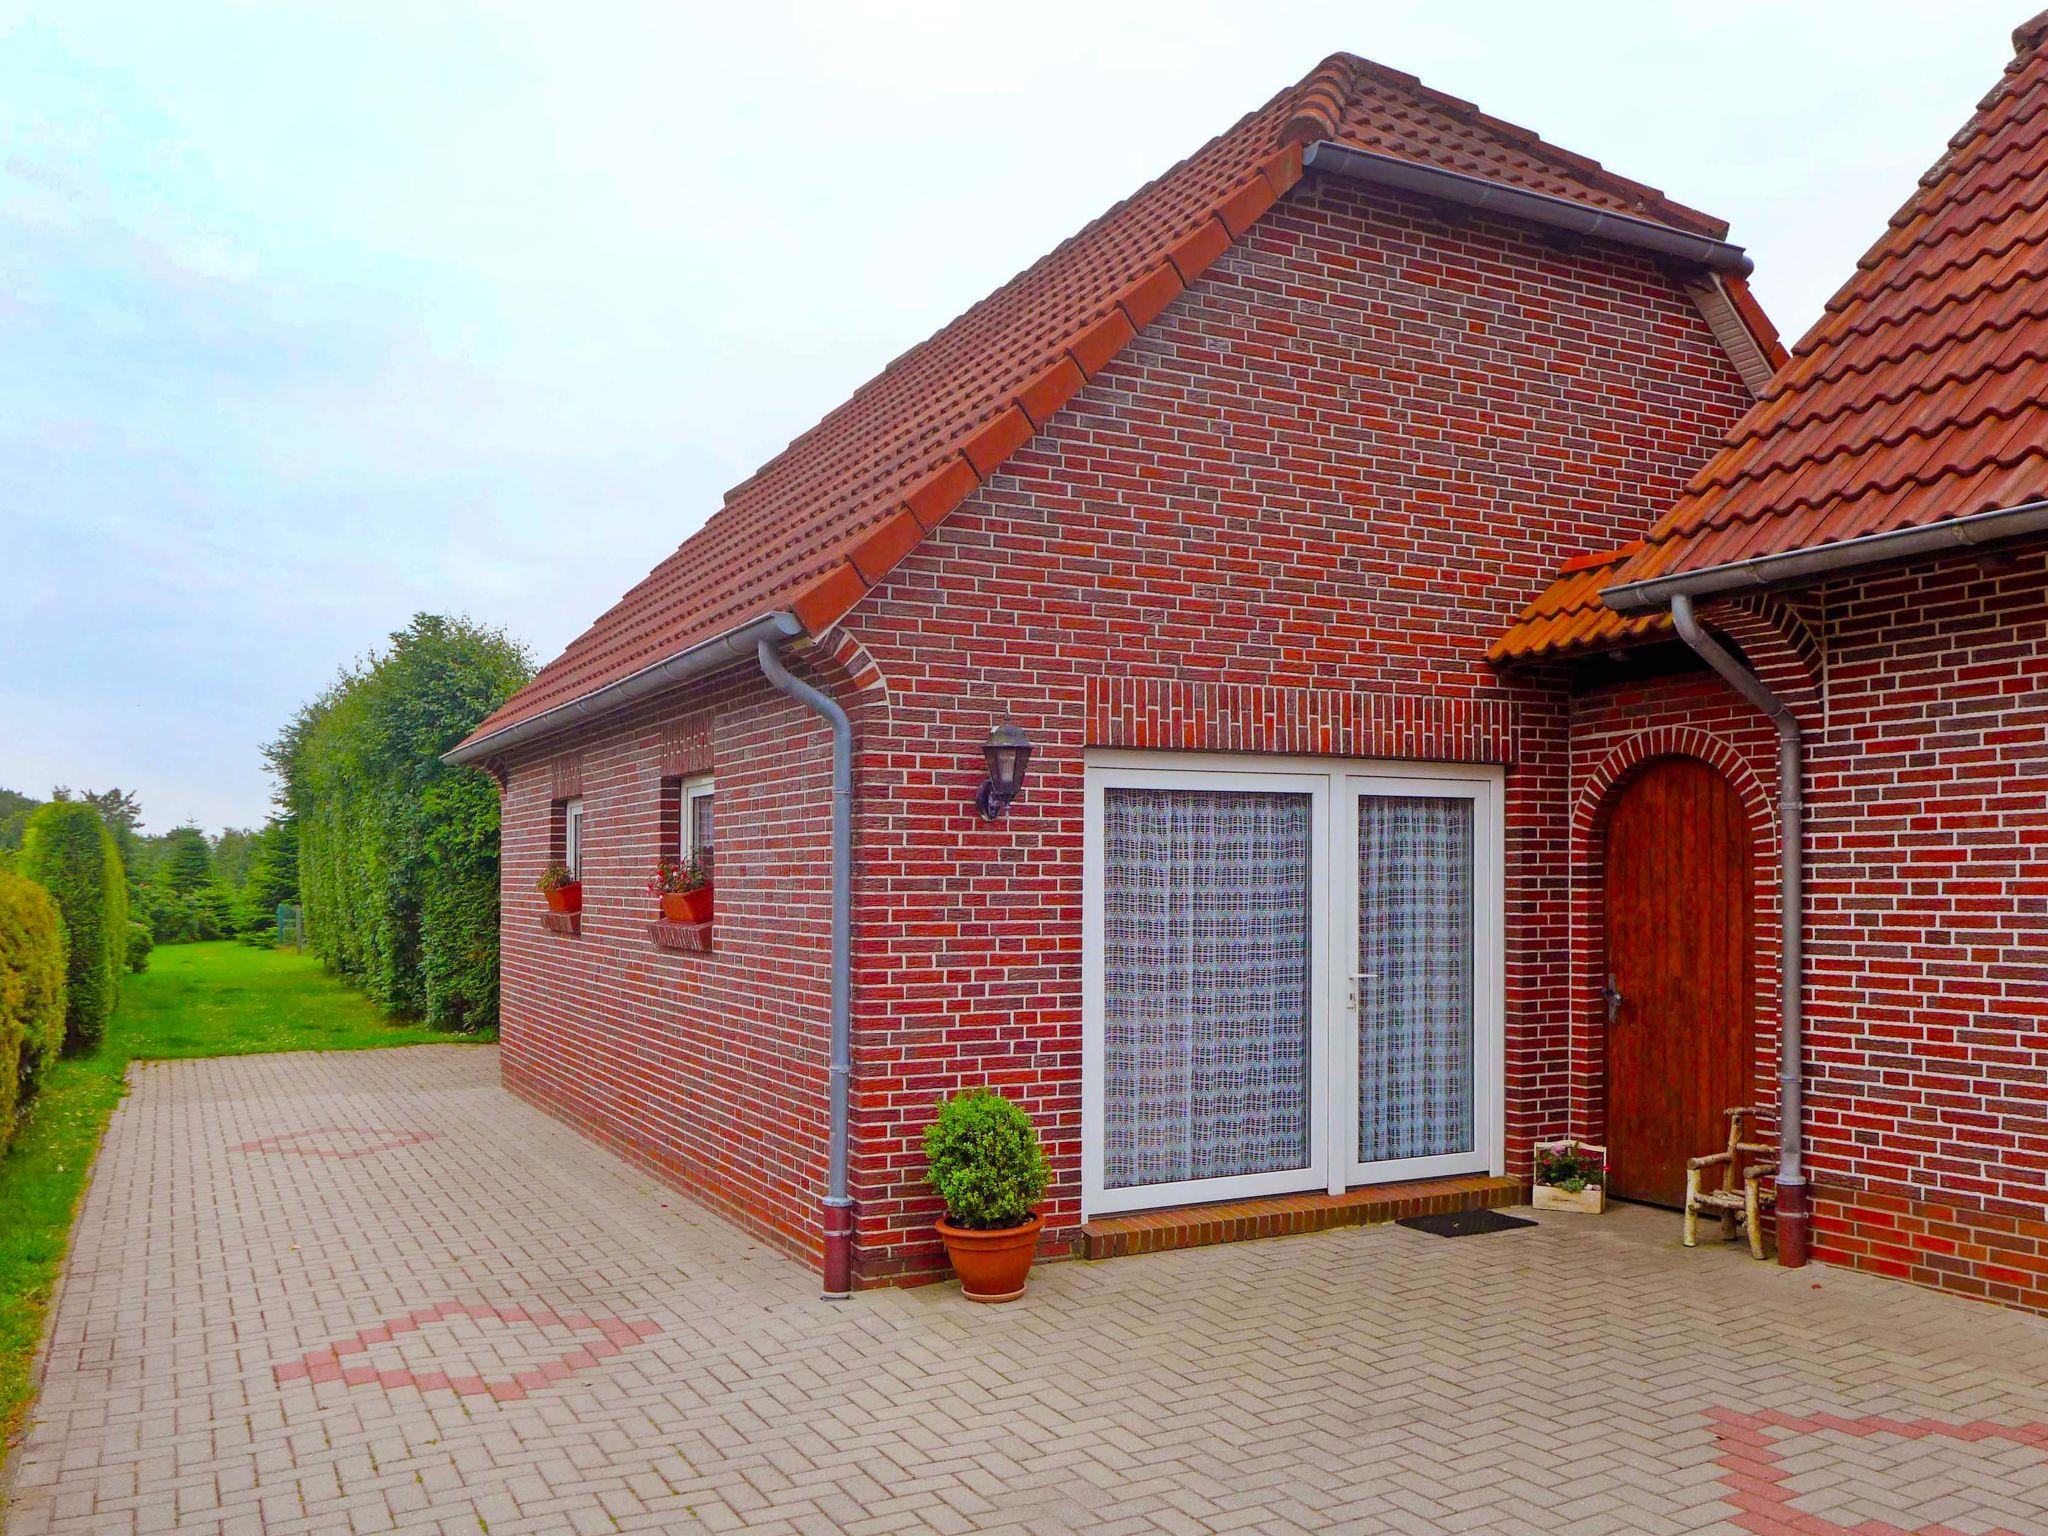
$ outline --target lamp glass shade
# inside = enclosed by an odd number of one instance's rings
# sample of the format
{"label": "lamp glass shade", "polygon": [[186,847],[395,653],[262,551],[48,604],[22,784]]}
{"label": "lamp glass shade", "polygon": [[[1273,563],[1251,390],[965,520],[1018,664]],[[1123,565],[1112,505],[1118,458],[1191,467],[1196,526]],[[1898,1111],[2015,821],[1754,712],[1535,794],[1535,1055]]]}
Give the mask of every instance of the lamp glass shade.
{"label": "lamp glass shade", "polygon": [[1006,721],[991,732],[983,748],[991,784],[996,794],[1006,800],[1014,797],[1021,789],[1032,747],[1024,732],[1012,722]]}

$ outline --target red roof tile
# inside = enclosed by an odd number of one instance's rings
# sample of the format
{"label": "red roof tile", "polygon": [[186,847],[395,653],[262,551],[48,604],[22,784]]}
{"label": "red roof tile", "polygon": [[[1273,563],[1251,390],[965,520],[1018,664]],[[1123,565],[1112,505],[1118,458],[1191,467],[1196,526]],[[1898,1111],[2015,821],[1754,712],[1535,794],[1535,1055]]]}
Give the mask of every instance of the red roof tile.
{"label": "red roof tile", "polygon": [[2048,103],[2048,58],[2040,50],[2041,27],[2034,23],[2014,36],[2019,54],[1799,345],[1756,405],[1647,538],[1651,547],[1621,579],[1634,580],[1989,511],[2048,494]]}
{"label": "red roof tile", "polygon": [[1721,237],[1725,225],[1400,73],[1352,56],[1336,55],[904,355],[727,496],[706,524],[472,734],[471,741],[557,708],[777,609],[791,610],[812,634],[833,623],[1076,391],[1302,177],[1302,144],[1329,139]]}
{"label": "red roof tile", "polygon": [[1617,549],[1578,556],[1564,564],[1554,582],[1529,605],[1489,651],[1489,661],[1535,662],[1582,651],[1661,637],[1671,631],[1671,618],[1665,610],[1627,617],[1606,608],[1600,597],[1627,561],[1645,548],[1641,540]]}
{"label": "red roof tile", "polygon": [[[1609,572],[1601,588],[2005,508],[2048,495],[2048,58],[2041,50],[2048,12],[2014,33],[2016,57],[1939,159],[1719,451],[1647,535],[1640,553]],[[1497,660],[1521,660],[1628,641],[1641,633],[1642,617],[1586,614],[1565,643],[1530,616],[1584,600],[1584,583],[1562,575],[1489,653]]]}

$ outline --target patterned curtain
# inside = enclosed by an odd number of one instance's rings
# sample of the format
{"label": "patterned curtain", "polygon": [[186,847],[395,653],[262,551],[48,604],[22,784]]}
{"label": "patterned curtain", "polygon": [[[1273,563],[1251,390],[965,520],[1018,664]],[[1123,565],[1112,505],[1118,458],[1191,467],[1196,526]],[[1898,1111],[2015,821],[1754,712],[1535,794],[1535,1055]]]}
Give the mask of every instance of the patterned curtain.
{"label": "patterned curtain", "polygon": [[1310,1162],[1311,929],[1312,803],[1308,794],[1194,790],[1108,789],[1105,794],[1105,1185],[1118,1188],[1300,1168]]}
{"label": "patterned curtain", "polygon": [[1359,1156],[1366,1162],[1467,1152],[1473,1148],[1473,805],[1467,799],[1366,796],[1359,800]]}

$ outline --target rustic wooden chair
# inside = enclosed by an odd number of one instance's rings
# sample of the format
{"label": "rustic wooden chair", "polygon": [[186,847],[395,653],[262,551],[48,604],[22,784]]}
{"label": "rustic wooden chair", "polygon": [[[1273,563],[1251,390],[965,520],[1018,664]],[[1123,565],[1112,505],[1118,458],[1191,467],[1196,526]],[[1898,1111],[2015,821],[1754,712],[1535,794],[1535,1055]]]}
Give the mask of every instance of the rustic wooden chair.
{"label": "rustic wooden chair", "polygon": [[[1767,1162],[1744,1159],[1767,1159],[1774,1149],[1763,1143],[1744,1142],[1743,1129],[1755,1114],[1750,1108],[1731,1108],[1724,1112],[1729,1122],[1728,1144],[1722,1152],[1688,1159],[1684,1225],[1684,1247],[1696,1247],[1699,1216],[1705,1214],[1719,1216],[1725,1241],[1736,1238],[1739,1224],[1745,1224],[1752,1258],[1764,1259],[1760,1215],[1775,1205],[1775,1191],[1761,1189],[1762,1180],[1770,1176]],[[1704,1172],[1718,1165],[1722,1170],[1720,1189],[1702,1189]]]}

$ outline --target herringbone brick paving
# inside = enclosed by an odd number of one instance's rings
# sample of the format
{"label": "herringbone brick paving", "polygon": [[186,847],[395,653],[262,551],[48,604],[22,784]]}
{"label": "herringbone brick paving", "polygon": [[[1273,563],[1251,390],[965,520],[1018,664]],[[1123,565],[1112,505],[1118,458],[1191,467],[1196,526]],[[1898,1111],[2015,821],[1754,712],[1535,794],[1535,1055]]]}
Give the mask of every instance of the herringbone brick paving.
{"label": "herringbone brick paving", "polygon": [[980,1309],[941,1286],[821,1302],[814,1277],[502,1092],[489,1049],[425,1047],[144,1066],[109,1132],[54,1317],[39,1415],[13,1469],[12,1536],[57,1532],[884,1532],[1573,1532],[2048,1531],[2048,1323],[1849,1273],[1754,1266],[1735,1248],[1679,1249],[1674,1216],[1628,1209],[1597,1219],[1545,1217],[1539,1230],[1451,1242],[1385,1226],[1038,1271],[1025,1303]]}

